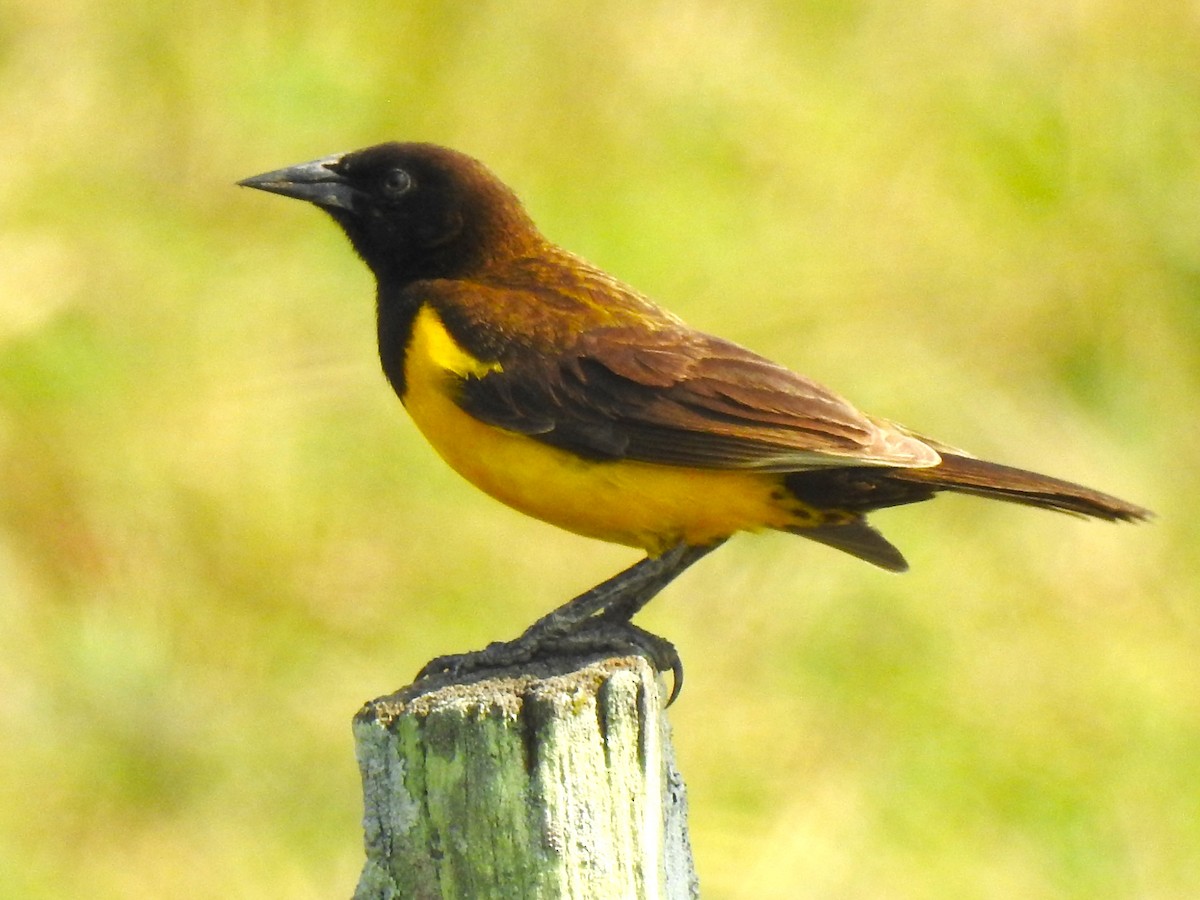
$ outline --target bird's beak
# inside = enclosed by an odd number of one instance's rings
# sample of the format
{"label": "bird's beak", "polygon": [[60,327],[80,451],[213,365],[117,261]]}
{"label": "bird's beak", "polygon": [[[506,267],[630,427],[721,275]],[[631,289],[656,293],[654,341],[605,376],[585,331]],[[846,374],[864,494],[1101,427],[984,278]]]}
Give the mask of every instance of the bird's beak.
{"label": "bird's beak", "polygon": [[251,177],[238,182],[239,186],[245,186],[293,198],[307,201],[324,208],[354,211],[355,191],[349,182],[330,167],[342,158],[342,153]]}

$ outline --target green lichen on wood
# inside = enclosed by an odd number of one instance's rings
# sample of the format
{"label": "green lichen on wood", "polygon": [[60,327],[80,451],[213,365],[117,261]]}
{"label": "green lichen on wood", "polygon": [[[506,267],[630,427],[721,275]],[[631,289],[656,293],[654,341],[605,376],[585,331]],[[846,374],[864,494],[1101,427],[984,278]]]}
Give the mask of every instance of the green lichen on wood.
{"label": "green lichen on wood", "polygon": [[414,694],[414,687],[366,705],[354,725],[364,786],[367,860],[355,898],[561,898],[692,897],[697,893],[686,832],[686,802],[673,763],[657,678],[643,660],[625,659],[586,664],[549,674],[505,676]]}

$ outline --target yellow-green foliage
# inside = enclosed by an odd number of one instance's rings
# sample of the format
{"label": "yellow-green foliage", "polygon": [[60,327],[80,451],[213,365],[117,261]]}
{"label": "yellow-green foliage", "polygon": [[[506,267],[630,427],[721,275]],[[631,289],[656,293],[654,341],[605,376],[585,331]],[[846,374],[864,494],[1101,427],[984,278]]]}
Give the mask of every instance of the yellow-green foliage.
{"label": "yellow-green foliage", "polygon": [[428,657],[500,639],[635,557],[519,518],[455,479],[415,435],[375,364],[371,279],[334,227],[313,209],[232,186],[245,175],[386,139],[434,139],[480,156],[519,191],[546,232],[686,316],[832,385],[865,408],[989,457],[1085,482],[1155,508],[1157,524],[1123,528],[958,497],[874,517],[914,565],[901,579],[784,534],[734,540],[652,603],[642,623],[678,641],[689,682],[672,714],[705,897],[1180,897],[1200,885],[1200,465],[1200,12],[1182,0],[810,2],[204,3],[3,0],[0,20],[0,895],[24,898],[346,897],[361,865],[359,789],[348,726],[361,702],[402,685]]}

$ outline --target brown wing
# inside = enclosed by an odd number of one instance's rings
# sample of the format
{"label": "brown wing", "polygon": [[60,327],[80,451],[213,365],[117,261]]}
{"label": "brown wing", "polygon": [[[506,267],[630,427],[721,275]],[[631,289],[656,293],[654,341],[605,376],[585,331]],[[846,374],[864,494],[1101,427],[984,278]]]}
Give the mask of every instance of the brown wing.
{"label": "brown wing", "polygon": [[829,390],[733,343],[691,330],[669,317],[647,321],[640,316],[634,324],[589,327],[534,345],[493,346],[502,370],[462,381],[459,403],[477,419],[534,437],[592,459],[625,458],[653,463],[721,468],[745,468],[782,472],[848,464],[911,467],[936,465],[939,455],[922,442],[888,426],[876,424]]}

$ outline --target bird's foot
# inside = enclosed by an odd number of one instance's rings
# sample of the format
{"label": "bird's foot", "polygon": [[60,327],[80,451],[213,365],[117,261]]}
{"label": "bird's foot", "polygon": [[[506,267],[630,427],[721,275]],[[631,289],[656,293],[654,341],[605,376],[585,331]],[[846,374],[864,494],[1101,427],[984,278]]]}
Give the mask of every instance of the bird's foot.
{"label": "bird's foot", "polygon": [[673,685],[667,706],[674,701],[682,687],[683,675],[682,663],[674,645],[670,641],[642,629],[625,620],[598,615],[590,618],[568,629],[534,626],[517,638],[506,642],[495,642],[480,650],[437,657],[425,665],[417,675],[417,680],[435,676],[459,677],[485,671],[522,667],[531,663],[602,654],[610,656],[638,655],[644,657],[660,672],[672,671]]}
{"label": "bird's foot", "polygon": [[435,676],[455,678],[478,672],[526,666],[533,663],[572,657],[603,655],[612,656],[635,655],[645,657],[659,672],[672,671],[674,682],[668,705],[676,698],[682,688],[683,668],[674,644],[632,624],[630,620],[652,597],[685,569],[720,545],[722,540],[703,546],[680,544],[659,555],[648,557],[576,597],[539,619],[515,640],[491,644],[482,650],[439,657],[426,664],[417,675],[418,680]]}

